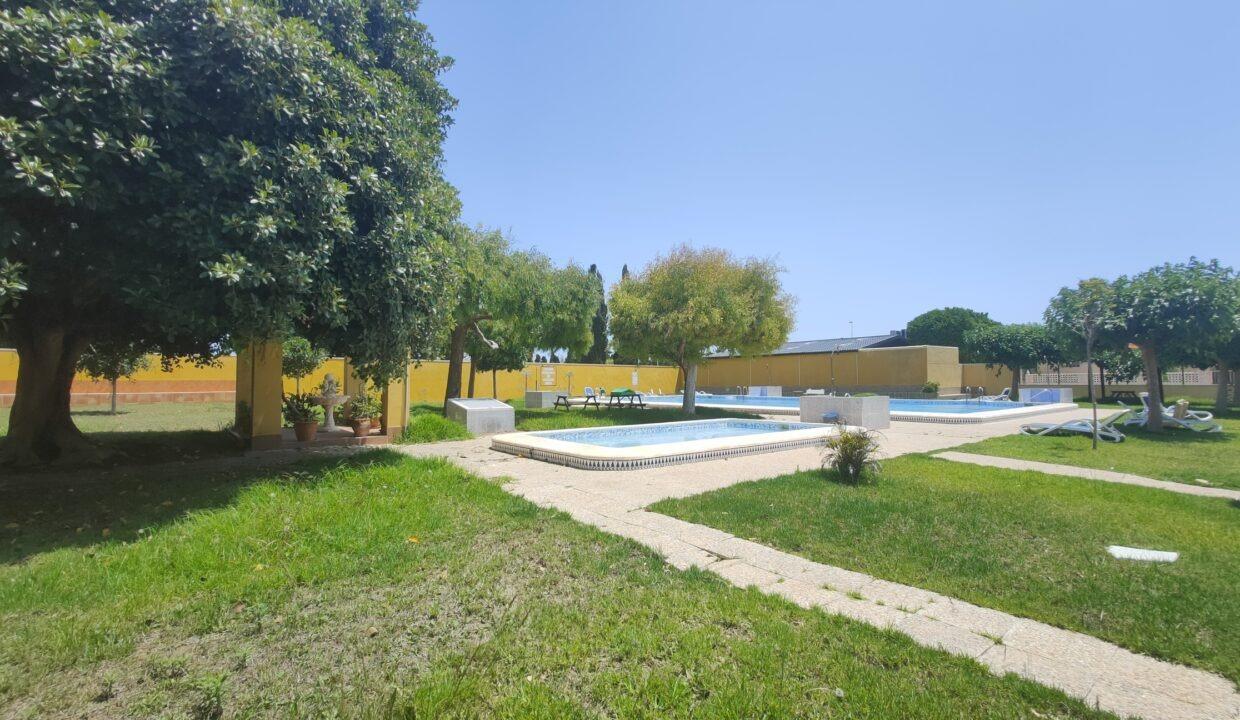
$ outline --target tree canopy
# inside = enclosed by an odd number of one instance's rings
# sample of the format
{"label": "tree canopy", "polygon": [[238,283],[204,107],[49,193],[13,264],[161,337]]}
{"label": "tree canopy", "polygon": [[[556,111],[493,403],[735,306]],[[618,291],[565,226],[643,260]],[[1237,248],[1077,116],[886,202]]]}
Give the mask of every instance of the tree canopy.
{"label": "tree canopy", "polygon": [[[447,280],[447,235],[459,210],[455,193],[440,176],[441,148],[453,101],[437,79],[449,61],[437,53],[409,0],[298,0],[216,3],[209,0],[50,3],[37,0],[25,7],[0,9],[0,149],[9,168],[0,181],[0,304],[22,364],[5,453],[10,461],[25,462],[88,446],[69,418],[66,372],[89,344],[138,342],[178,356],[209,356],[225,338],[237,346],[294,332],[335,353],[348,354],[363,377],[395,377],[410,357],[431,350]],[[32,447],[36,436],[46,442],[38,454]]]}
{"label": "tree canopy", "polygon": [[[1067,336],[1083,345],[1083,353],[1086,366],[1088,392],[1094,415],[1093,447],[1097,449],[1098,439],[1097,414],[1093,367],[1095,344],[1100,333],[1117,324],[1114,288],[1105,280],[1098,278],[1090,278],[1079,282],[1075,288],[1065,287],[1052,299],[1043,316],[1052,335],[1058,334]],[[1070,350],[1064,353],[1068,360],[1073,354]],[[1064,343],[1059,343],[1061,347],[1072,347]]]}
{"label": "tree canopy", "polygon": [[719,349],[743,355],[769,352],[785,341],[792,326],[793,298],[784,292],[778,278],[780,268],[770,261],[751,258],[739,261],[725,250],[710,248],[698,250],[684,245],[648,265],[640,274],[623,279],[612,288],[610,304],[613,334],[618,354],[630,357],[649,357],[678,364],[685,379],[683,408],[687,413],[695,410],[696,368],[708,354]]}
{"label": "tree canopy", "polygon": [[1001,364],[1013,370],[1012,396],[1017,397],[1019,393],[1019,384],[1022,371],[1035,369],[1039,364],[1057,359],[1060,355],[1060,350],[1045,325],[1035,323],[983,325],[970,330],[965,337],[965,344],[972,356],[980,358],[990,367]]}
{"label": "tree canopy", "polygon": [[909,343],[915,345],[934,345],[960,348],[960,362],[976,362],[982,359],[970,357],[964,340],[967,333],[977,327],[998,325],[988,314],[961,307],[946,307],[927,311],[908,322],[906,333]]}
{"label": "tree canopy", "polygon": [[[463,360],[473,334],[519,351],[522,358],[529,357],[536,348],[563,348],[581,353],[592,342],[591,317],[601,298],[601,289],[585,270],[573,264],[558,268],[544,255],[535,251],[514,250],[503,234],[496,230],[459,228],[453,258],[456,282],[447,339],[449,368],[445,398],[461,397]],[[493,324],[498,330],[495,339],[487,335]]]}
{"label": "tree canopy", "polygon": [[[1163,401],[1159,379],[1165,356],[1186,359],[1207,352],[1210,346],[1236,330],[1238,319],[1237,294],[1240,290],[1235,273],[1215,260],[1204,262],[1194,258],[1186,263],[1161,265],[1131,277],[1123,276],[1114,282],[1117,311],[1116,330],[1125,340],[1138,346],[1141,351],[1151,407],[1160,408]],[[1148,428],[1156,431],[1162,428],[1161,412],[1151,412]]]}
{"label": "tree canopy", "polygon": [[283,376],[294,378],[297,384],[297,391],[300,395],[300,380],[315,371],[329,356],[327,352],[315,347],[305,338],[298,336],[293,336],[288,338],[283,342],[281,359]]}

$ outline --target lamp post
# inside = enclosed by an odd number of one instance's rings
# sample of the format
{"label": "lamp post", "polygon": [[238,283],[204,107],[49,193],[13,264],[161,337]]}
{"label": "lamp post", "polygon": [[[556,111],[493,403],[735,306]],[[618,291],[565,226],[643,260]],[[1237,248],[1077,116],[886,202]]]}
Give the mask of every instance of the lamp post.
{"label": "lamp post", "polygon": [[834,369],[834,359],[837,351],[841,344],[842,343],[838,343],[831,349],[831,365],[830,372],[831,376],[832,394],[835,394],[836,390],[836,379]]}

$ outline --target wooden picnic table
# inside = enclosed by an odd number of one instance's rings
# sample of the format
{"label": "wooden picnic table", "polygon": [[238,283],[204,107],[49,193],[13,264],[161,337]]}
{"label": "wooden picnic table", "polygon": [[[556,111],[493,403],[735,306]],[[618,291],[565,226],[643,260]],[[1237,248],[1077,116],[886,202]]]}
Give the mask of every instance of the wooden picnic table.
{"label": "wooden picnic table", "polygon": [[641,394],[633,391],[625,392],[612,392],[608,397],[607,407],[610,408],[614,407],[618,408],[626,405],[625,400],[630,407],[638,407],[645,408],[645,404]]}
{"label": "wooden picnic table", "polygon": [[[558,394],[552,408],[561,408],[568,410],[574,405],[574,399],[565,394]],[[597,396],[593,395],[589,395],[581,398],[579,404],[584,408],[592,405],[596,408],[600,408]]]}

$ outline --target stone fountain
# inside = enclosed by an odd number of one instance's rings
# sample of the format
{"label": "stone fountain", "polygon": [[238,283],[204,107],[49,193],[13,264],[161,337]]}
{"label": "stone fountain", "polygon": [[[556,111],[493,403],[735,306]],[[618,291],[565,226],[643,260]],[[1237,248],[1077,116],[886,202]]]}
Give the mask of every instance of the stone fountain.
{"label": "stone fountain", "polygon": [[325,412],[324,430],[331,430],[335,428],[334,411],[336,407],[348,401],[350,396],[338,394],[339,386],[338,382],[332,374],[328,373],[324,378],[319,395],[313,398],[314,402],[324,408]]}

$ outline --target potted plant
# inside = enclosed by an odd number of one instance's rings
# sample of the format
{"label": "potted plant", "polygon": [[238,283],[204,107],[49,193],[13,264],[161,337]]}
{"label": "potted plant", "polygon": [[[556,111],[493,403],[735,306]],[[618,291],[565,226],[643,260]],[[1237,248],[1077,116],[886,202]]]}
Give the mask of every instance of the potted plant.
{"label": "potted plant", "polygon": [[296,437],[299,442],[305,442],[315,440],[320,419],[320,408],[310,394],[303,394],[297,393],[284,396],[283,413],[285,421],[291,423],[294,429]]}
{"label": "potted plant", "polygon": [[372,426],[372,419],[381,416],[381,404],[378,398],[368,391],[361,391],[349,401],[348,408],[348,416],[350,424],[354,431],[356,437],[364,437],[368,435]]}

